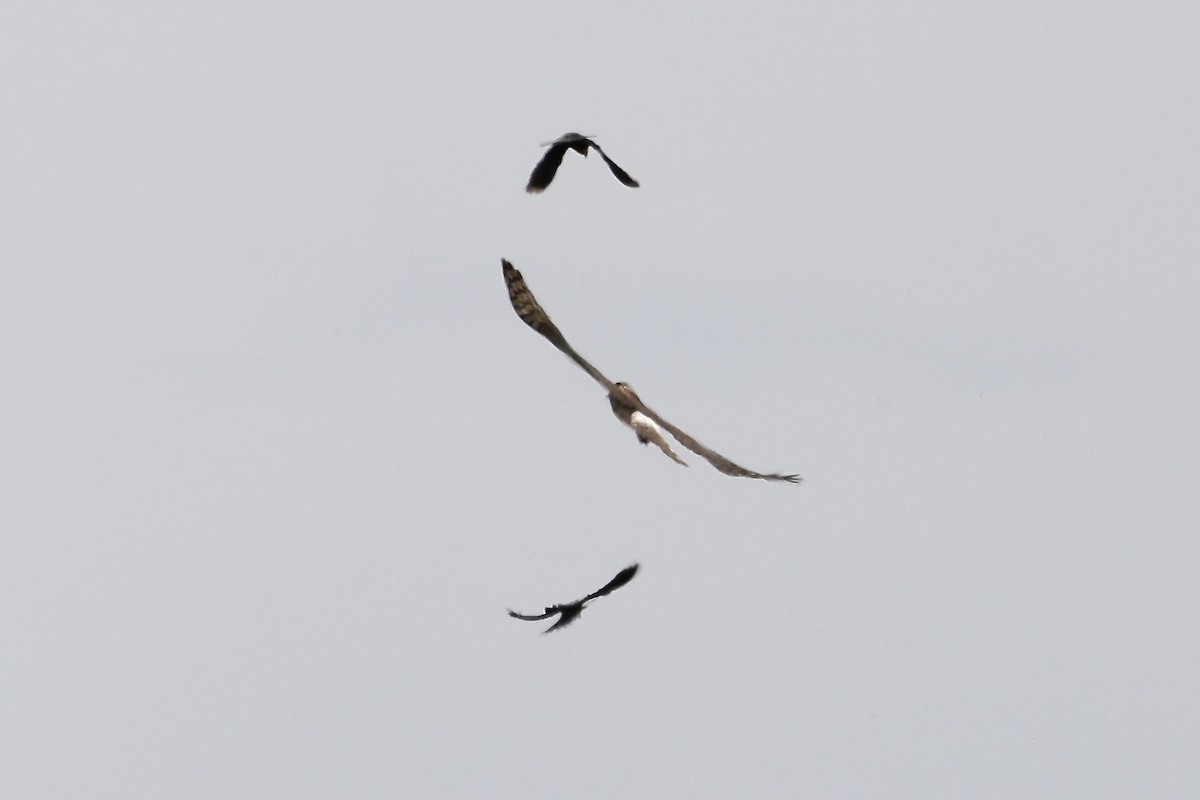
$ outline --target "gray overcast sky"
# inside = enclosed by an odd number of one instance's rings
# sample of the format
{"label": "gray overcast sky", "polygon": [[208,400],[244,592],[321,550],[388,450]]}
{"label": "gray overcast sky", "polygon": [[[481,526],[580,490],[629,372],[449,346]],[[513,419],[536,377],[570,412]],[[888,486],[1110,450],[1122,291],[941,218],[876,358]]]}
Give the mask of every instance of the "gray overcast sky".
{"label": "gray overcast sky", "polygon": [[[0,795],[9,798],[1063,798],[1200,797],[1200,420],[1200,103],[1200,8],[1193,1],[1133,3],[511,3],[8,3],[0,13],[0,213],[0,537]],[[636,444],[592,381],[514,316],[503,289],[499,258],[511,258],[576,348],[699,439],[750,468],[801,472],[799,488],[726,478],[689,453],[687,470]],[[543,142],[570,130],[593,134],[643,188],[621,187],[596,158],[569,157],[544,196],[522,191]],[[551,637],[503,613],[577,598],[636,560],[639,577]]]}

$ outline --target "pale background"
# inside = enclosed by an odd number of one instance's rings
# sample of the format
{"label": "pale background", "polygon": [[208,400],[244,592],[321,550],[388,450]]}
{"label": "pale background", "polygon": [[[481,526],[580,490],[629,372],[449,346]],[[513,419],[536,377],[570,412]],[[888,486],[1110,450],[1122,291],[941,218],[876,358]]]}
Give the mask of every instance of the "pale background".
{"label": "pale background", "polygon": [[[7,798],[1192,798],[1200,796],[1200,5],[1182,2],[840,3],[18,3],[0,10],[0,538],[0,796]],[[500,277],[500,257],[511,258],[577,348],[687,431],[749,468],[801,472],[799,488],[726,478],[690,454],[686,471],[638,444],[611,415],[601,389],[514,317]],[[621,187],[597,159],[568,154],[556,182],[540,197],[522,191],[543,142],[569,130],[592,134],[643,186]],[[578,598],[637,560],[639,577],[551,637],[503,613]]]}

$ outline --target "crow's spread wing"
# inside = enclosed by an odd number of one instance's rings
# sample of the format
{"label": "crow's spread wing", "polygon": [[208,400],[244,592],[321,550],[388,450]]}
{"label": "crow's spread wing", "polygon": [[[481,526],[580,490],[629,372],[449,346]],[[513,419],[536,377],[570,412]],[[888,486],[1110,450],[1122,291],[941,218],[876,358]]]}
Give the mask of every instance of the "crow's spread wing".
{"label": "crow's spread wing", "polygon": [[526,189],[527,193],[539,193],[545,190],[551,183],[569,146],[568,143],[557,142],[552,144],[532,171]]}
{"label": "crow's spread wing", "polygon": [[609,594],[613,591],[624,586],[632,580],[639,568],[639,565],[635,563],[623,569],[611,580],[603,587],[589,595],[581,602],[585,603],[589,601]]}
{"label": "crow's spread wing", "polygon": [[551,608],[539,615],[529,615],[521,614],[510,609],[508,611],[509,616],[518,619],[528,621],[538,621],[546,619],[558,613],[558,609]]}
{"label": "crow's spread wing", "polygon": [[623,184],[631,188],[636,188],[640,186],[639,182],[633,178],[612,160],[606,154],[600,147],[591,141],[591,145],[601,156],[610,169],[613,175]]}

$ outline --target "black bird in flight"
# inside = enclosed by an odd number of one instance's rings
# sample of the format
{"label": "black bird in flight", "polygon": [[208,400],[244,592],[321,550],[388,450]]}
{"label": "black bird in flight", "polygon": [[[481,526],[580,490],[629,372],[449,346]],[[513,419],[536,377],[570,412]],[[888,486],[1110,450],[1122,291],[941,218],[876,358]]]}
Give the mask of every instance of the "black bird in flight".
{"label": "black bird in flight", "polygon": [[798,483],[800,479],[798,475],[774,473],[765,474],[744,468],[702,444],[672,424],[646,405],[627,383],[611,381],[572,348],[557,327],[538,303],[524,281],[522,275],[509,261],[502,259],[502,267],[512,306],[521,320],[552,343],[606,389],[614,416],[633,429],[640,443],[645,444],[652,442],[668,457],[680,465],[688,466],[674,451],[663,434],[663,428],[687,449],[704,458],[715,468],[726,475],[792,483]]}
{"label": "black bird in flight", "polygon": [[574,150],[586,158],[589,148],[596,150],[618,180],[628,187],[637,188],[640,184],[607,156],[598,144],[591,139],[580,134],[572,132],[565,134],[552,142],[542,143],[549,148],[532,172],[525,190],[530,193],[540,193],[550,185],[568,149]]}
{"label": "black bird in flight", "polygon": [[554,605],[546,608],[542,614],[536,615],[526,615],[518,613],[509,609],[508,614],[514,618],[529,621],[538,621],[546,619],[556,614],[560,615],[558,620],[542,633],[545,634],[570,624],[574,620],[580,616],[586,604],[592,600],[606,595],[630,582],[638,571],[639,565],[635,563],[622,570],[602,588],[579,600],[570,603]]}

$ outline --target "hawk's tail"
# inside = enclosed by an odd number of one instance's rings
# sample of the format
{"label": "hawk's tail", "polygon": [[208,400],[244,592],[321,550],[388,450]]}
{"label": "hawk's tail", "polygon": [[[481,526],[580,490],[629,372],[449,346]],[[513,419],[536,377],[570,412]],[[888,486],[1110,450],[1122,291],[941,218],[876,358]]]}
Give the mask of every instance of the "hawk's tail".
{"label": "hawk's tail", "polygon": [[686,467],[687,463],[682,459],[678,455],[672,448],[654,421],[635,411],[630,418],[630,425],[634,430],[640,443],[644,444],[653,443],[668,457],[675,462]]}

